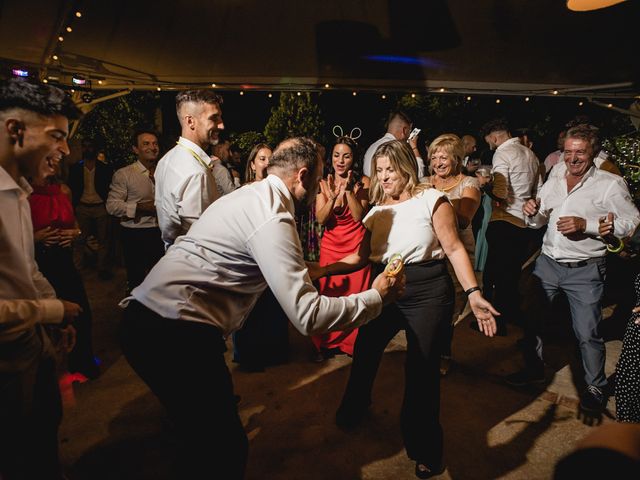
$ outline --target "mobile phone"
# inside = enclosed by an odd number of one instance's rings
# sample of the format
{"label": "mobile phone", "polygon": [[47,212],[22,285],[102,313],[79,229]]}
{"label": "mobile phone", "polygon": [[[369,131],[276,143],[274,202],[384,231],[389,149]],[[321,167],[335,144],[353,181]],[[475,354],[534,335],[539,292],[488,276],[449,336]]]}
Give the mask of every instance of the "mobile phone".
{"label": "mobile phone", "polygon": [[417,128],[414,128],[410,134],[408,138],[408,140],[412,140],[414,138],[420,133],[421,129]]}

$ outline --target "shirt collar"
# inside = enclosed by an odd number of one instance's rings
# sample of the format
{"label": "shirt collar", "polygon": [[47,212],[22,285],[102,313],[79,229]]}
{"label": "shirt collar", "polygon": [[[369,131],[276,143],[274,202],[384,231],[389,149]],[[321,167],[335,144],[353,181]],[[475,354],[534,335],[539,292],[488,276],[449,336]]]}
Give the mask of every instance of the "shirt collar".
{"label": "shirt collar", "polygon": [[135,163],[136,168],[137,168],[140,173],[146,173],[148,170],[143,163],[139,160],[138,159]]}
{"label": "shirt collar", "polygon": [[285,206],[292,216],[295,216],[295,205],[291,193],[284,183],[281,178],[273,174],[269,174],[264,181],[266,181],[273,187],[281,193],[285,200]]}
{"label": "shirt collar", "polygon": [[17,183],[6,171],[3,167],[0,167],[0,191],[19,190],[23,190],[26,195],[30,195],[33,190],[32,188],[24,177],[19,177]]}
{"label": "shirt collar", "polygon": [[516,144],[521,144],[519,138],[517,137],[512,137],[504,142],[496,148],[496,152],[506,146]]}
{"label": "shirt collar", "polygon": [[189,148],[192,150],[208,165],[212,162],[208,154],[199,146],[193,142],[189,140],[184,137],[180,136],[178,142],[184,146]]}

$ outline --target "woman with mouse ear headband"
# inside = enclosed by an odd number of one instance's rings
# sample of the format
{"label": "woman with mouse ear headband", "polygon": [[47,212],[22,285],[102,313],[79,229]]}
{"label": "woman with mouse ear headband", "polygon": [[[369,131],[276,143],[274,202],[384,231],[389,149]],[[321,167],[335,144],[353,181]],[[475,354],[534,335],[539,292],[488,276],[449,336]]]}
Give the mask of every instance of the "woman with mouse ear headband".
{"label": "woman with mouse ear headband", "polygon": [[[360,177],[358,145],[355,141],[361,136],[361,130],[356,127],[346,136],[340,126],[334,126],[333,130],[336,140],[331,152],[328,168],[330,173],[320,182],[320,191],[316,198],[316,215],[318,222],[325,227],[320,246],[320,266],[332,263],[356,251],[364,235],[365,230],[361,222],[368,209],[368,197],[369,177]],[[370,267],[366,266],[358,271],[345,275],[319,279],[319,291],[322,295],[337,296],[360,292],[368,288],[370,280]],[[312,338],[316,351],[315,361],[321,362],[339,352],[352,356],[357,330],[349,332],[334,332]]]}

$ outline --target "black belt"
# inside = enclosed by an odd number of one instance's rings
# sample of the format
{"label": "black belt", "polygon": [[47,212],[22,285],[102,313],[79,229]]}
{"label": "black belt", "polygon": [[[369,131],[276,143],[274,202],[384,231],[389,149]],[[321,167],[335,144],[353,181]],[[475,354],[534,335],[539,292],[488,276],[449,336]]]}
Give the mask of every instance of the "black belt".
{"label": "black belt", "polygon": [[104,205],[104,202],[96,203],[79,202],[80,205],[84,206],[88,206],[90,207],[95,206],[99,206]]}
{"label": "black belt", "polygon": [[603,260],[604,257],[593,257],[595,258],[591,258],[584,260],[573,262],[560,262],[556,261],[556,263],[564,267],[569,268],[578,268],[586,266],[590,264],[599,262],[599,261]]}

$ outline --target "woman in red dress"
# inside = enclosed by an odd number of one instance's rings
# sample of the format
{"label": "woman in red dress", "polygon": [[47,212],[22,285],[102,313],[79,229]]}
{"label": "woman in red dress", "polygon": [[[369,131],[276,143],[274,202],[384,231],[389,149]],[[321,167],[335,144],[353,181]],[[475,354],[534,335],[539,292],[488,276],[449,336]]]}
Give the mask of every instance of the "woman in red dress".
{"label": "woman in red dress", "polygon": [[[358,250],[365,231],[361,221],[368,209],[369,202],[368,198],[369,178],[365,176],[359,177],[358,173],[360,169],[357,160],[357,145],[352,136],[340,136],[332,149],[330,173],[320,184],[320,191],[316,198],[316,220],[325,227],[320,246],[320,266],[333,263]],[[362,269],[347,275],[338,275],[319,279],[319,294],[329,296],[341,296],[360,292],[370,287],[370,266]],[[339,352],[352,356],[357,333],[357,329],[350,332],[337,332],[311,337],[317,352],[316,361],[321,361]]]}
{"label": "woman in red dress", "polygon": [[58,166],[56,161],[51,165],[45,165],[38,178],[31,179],[32,193],[29,199],[34,230],[35,256],[39,269],[55,290],[58,298],[77,303],[84,309],[73,324],[77,333],[76,342],[68,357],[68,370],[72,373],[80,373],[88,378],[96,378],[100,372],[93,355],[91,332],[92,316],[90,307],[82,280],[74,264],[72,243],[80,234],[71,202],[71,191],[67,186],[54,180]]}

